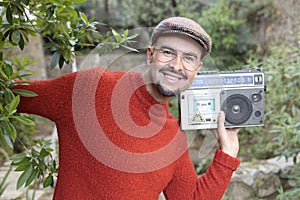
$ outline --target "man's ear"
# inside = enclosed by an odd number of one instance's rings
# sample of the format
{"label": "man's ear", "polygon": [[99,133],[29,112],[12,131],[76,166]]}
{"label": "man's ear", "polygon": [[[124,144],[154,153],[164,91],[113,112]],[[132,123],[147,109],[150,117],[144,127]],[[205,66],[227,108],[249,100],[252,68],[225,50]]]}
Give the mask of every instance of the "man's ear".
{"label": "man's ear", "polygon": [[147,60],[146,61],[147,65],[150,65],[152,61],[153,57],[153,51],[152,47],[148,47],[147,50]]}
{"label": "man's ear", "polygon": [[202,67],[203,66],[203,62],[200,62],[198,66],[198,69],[196,71],[194,78],[195,78]]}
{"label": "man's ear", "polygon": [[203,62],[200,62],[199,66],[198,64],[198,71],[202,68],[203,64]]}

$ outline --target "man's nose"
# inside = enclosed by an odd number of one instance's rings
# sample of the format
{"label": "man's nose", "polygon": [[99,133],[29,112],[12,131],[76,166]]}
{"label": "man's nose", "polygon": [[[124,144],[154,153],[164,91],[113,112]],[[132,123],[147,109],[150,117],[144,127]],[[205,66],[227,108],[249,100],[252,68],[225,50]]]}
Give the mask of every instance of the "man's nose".
{"label": "man's nose", "polygon": [[182,57],[178,55],[179,56],[176,56],[172,63],[172,68],[173,66],[174,70],[178,71],[182,71],[184,69],[184,65],[182,59]]}

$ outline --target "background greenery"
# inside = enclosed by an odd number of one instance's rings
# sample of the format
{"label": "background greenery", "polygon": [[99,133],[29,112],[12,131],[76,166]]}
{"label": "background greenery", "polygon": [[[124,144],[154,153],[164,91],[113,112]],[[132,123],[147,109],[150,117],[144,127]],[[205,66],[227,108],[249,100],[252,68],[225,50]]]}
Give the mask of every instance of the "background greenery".
{"label": "background greenery", "polygon": [[[94,47],[97,43],[105,41],[108,45],[105,52],[122,45],[128,45],[131,38],[124,30],[130,28],[155,26],[158,22],[166,17],[179,15],[191,18],[200,23],[213,38],[212,60],[207,61],[206,66],[215,66],[220,70],[228,70],[246,68],[252,68],[259,69],[265,72],[267,86],[265,102],[265,108],[266,118],[264,127],[244,128],[240,133],[241,150],[239,155],[242,161],[251,161],[270,158],[276,156],[293,157],[295,165],[299,166],[299,162],[296,158],[300,151],[300,69],[300,34],[296,30],[279,43],[275,41],[266,43],[258,42],[256,34],[259,28],[256,22],[274,18],[276,13],[271,0],[219,0],[214,1],[178,0],[167,1],[163,0],[149,1],[143,0],[139,1],[127,0],[118,1],[118,6],[112,11],[108,1],[90,1],[78,0],[74,1],[60,0],[33,1],[25,0],[18,0],[14,1],[2,1],[0,5],[5,8],[0,19],[1,24],[0,43],[0,131],[1,153],[11,158],[19,171],[23,171],[17,186],[39,184],[43,183],[44,187],[53,185],[53,178],[57,171],[57,162],[51,158],[51,150],[47,141],[35,141],[32,132],[34,132],[34,120],[31,116],[16,114],[16,109],[19,99],[18,95],[34,96],[34,94],[23,91],[14,91],[10,88],[16,84],[12,80],[16,78],[24,79],[24,71],[32,62],[28,58],[6,57],[2,54],[2,49],[17,45],[21,50],[27,45],[29,34],[40,34],[45,40],[45,51],[52,54],[51,67],[57,66],[61,67],[65,64],[72,65],[76,56],[84,53],[83,49]],[[281,190],[278,199],[299,199],[300,174],[291,174],[298,182],[297,186],[288,192]],[[171,103],[170,110],[177,116],[177,104],[174,99]],[[35,18],[30,20],[24,11],[29,11]],[[0,183],[0,193],[5,186]],[[198,166],[206,166],[205,160]],[[114,31],[113,27],[121,32]]]}

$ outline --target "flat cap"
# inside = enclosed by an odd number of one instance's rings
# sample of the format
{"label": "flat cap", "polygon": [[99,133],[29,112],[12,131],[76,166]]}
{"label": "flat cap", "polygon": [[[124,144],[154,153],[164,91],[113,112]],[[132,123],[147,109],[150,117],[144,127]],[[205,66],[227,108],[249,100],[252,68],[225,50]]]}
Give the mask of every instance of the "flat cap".
{"label": "flat cap", "polygon": [[212,42],[210,37],[206,32],[199,24],[192,20],[184,17],[170,17],[160,22],[154,29],[151,36],[151,45],[155,43],[160,36],[167,33],[177,33],[189,36],[190,37],[200,44],[200,46],[204,49],[205,53],[203,57],[209,54],[211,50]]}

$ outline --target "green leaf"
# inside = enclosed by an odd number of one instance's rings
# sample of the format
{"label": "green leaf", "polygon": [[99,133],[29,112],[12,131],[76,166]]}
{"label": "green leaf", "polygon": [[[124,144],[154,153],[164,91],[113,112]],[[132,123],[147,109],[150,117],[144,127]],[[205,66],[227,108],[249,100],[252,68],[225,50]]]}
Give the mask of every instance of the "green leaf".
{"label": "green leaf", "polygon": [[28,85],[32,83],[28,81],[15,81],[17,82],[12,82],[12,86],[19,85]]}
{"label": "green leaf", "polygon": [[130,47],[125,45],[120,45],[123,47],[129,50],[129,51],[136,52],[138,53],[139,51],[137,49],[133,48]]}
{"label": "green leaf", "polygon": [[86,0],[72,0],[73,3],[82,3],[86,2]]}
{"label": "green leaf", "polygon": [[13,149],[12,144],[8,136],[6,135],[5,134],[3,130],[2,131],[2,127],[0,127],[0,143],[2,147],[6,150],[11,153],[13,152]]}
{"label": "green leaf", "polygon": [[50,64],[50,69],[53,69],[57,66],[61,56],[61,53],[58,51],[57,51],[53,54]]}
{"label": "green leaf", "polygon": [[20,32],[18,29],[14,31],[11,33],[11,38],[10,38],[13,43],[18,44],[20,42],[21,34],[20,36]]}
{"label": "green leaf", "polygon": [[10,166],[8,170],[5,174],[4,176],[0,182],[0,195],[3,194],[8,185],[8,183],[6,182],[10,173],[11,173],[12,167]]}
{"label": "green leaf", "polygon": [[3,120],[4,126],[5,127],[3,127],[10,139],[14,142],[17,136],[17,132],[13,124],[7,120]]}
{"label": "green leaf", "polygon": [[4,49],[3,48],[5,44],[5,40],[0,39],[0,49]]}
{"label": "green leaf", "polygon": [[61,56],[59,60],[59,67],[61,70],[64,64],[65,60],[63,56]]}
{"label": "green leaf", "polygon": [[88,24],[89,22],[86,16],[83,12],[80,12],[80,16],[82,20],[83,20],[85,24]]}
{"label": "green leaf", "polygon": [[17,189],[18,189],[23,185],[24,185],[27,180],[28,182],[28,178],[29,179],[33,169],[32,165],[31,165],[27,168],[28,169],[24,171],[19,178],[17,182]]}
{"label": "green leaf", "polygon": [[126,39],[128,36],[128,31],[129,33],[128,29],[126,29],[123,34],[123,38]]}
{"label": "green leaf", "polygon": [[29,41],[29,39],[28,34],[26,30],[20,30],[21,36],[23,38],[24,42],[28,43]]}
{"label": "green leaf", "polygon": [[15,96],[14,95],[12,91],[8,88],[6,88],[4,92],[5,101],[8,103],[12,101],[12,98],[13,100]]}
{"label": "green leaf", "polygon": [[78,16],[77,11],[71,7],[66,7],[66,8],[71,16],[69,17],[76,18]]}
{"label": "green leaf", "polygon": [[48,0],[50,3],[59,5],[63,5],[63,3],[59,0]]}
{"label": "green leaf", "polygon": [[8,64],[6,64],[4,68],[4,71],[7,77],[9,77],[13,74],[13,70],[12,65]]}
{"label": "green leaf", "polygon": [[13,92],[16,94],[26,97],[34,97],[39,96],[37,94],[31,91],[19,89],[13,89]]}
{"label": "green leaf", "polygon": [[10,116],[10,118],[14,119],[26,125],[30,126],[34,126],[35,124],[35,122],[34,121],[23,116]]}
{"label": "green leaf", "polygon": [[29,185],[37,178],[38,170],[33,169],[30,175],[25,184],[25,188],[26,187]]}
{"label": "green leaf", "polygon": [[30,164],[31,166],[31,162],[26,162],[28,163],[23,162],[25,163],[20,163],[15,170],[17,172],[21,172],[26,170],[29,166]]}
{"label": "green leaf", "polygon": [[19,43],[18,44],[21,50],[24,50],[25,44],[25,42],[23,38],[21,36]]}
{"label": "green leaf", "polygon": [[50,153],[43,148],[40,152],[39,158],[42,159],[49,155]]}
{"label": "green leaf", "polygon": [[16,164],[22,161],[26,156],[25,152],[23,152],[21,153],[12,155],[10,159],[14,162],[11,164]]}
{"label": "green leaf", "polygon": [[8,112],[11,114],[13,114],[16,110],[16,109],[20,102],[20,96],[15,96],[11,102],[10,103]]}
{"label": "green leaf", "polygon": [[24,155],[20,155],[18,158],[14,158],[13,163],[12,161],[11,165],[19,166],[23,166],[26,165],[24,166],[29,166],[31,158],[26,156],[25,153],[23,158],[22,156]]}
{"label": "green leaf", "polygon": [[8,76],[6,74],[3,70],[0,69],[0,75],[2,75],[5,80],[9,80]]}
{"label": "green leaf", "polygon": [[13,24],[13,18],[11,10],[11,6],[8,6],[6,10],[6,18],[9,23],[9,24]]}
{"label": "green leaf", "polygon": [[120,35],[116,30],[112,28],[111,30],[114,36],[118,35],[119,36]]}
{"label": "green leaf", "polygon": [[0,104],[0,113],[3,113],[4,111],[4,109],[1,103]]}
{"label": "green leaf", "polygon": [[48,186],[53,186],[53,175],[51,174],[49,174],[47,178],[44,180],[43,184],[43,188],[50,187]]}

